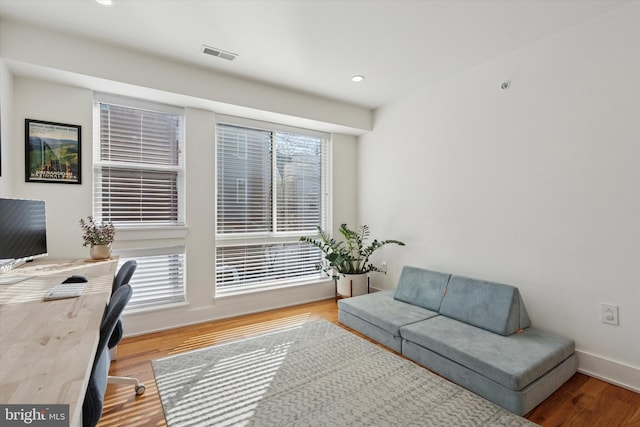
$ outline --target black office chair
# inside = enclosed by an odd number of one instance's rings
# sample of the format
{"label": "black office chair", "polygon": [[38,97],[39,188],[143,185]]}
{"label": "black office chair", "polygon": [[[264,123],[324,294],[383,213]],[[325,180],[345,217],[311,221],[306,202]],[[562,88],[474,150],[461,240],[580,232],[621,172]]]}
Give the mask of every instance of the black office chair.
{"label": "black office chair", "polygon": [[[134,260],[129,260],[122,265],[115,276],[112,285],[112,294],[121,286],[124,284],[129,284],[132,277],[137,267],[137,262]],[[111,349],[115,347],[123,337],[123,326],[121,320],[119,320],[109,341],[109,348]],[[112,353],[112,358],[115,359],[115,358]]]}
{"label": "black office chair", "polygon": [[111,297],[111,299],[105,310],[100,329],[100,337],[89,381],[82,408],[83,427],[92,427],[96,426],[102,414],[105,393],[110,362],[108,343],[116,324],[120,318],[121,314],[132,295],[132,289],[130,285],[126,284],[119,287]]}
{"label": "black office chair", "polygon": [[[112,286],[112,296],[115,292],[115,291],[125,284],[129,284],[131,278],[135,272],[138,263],[134,260],[129,260],[122,265],[114,278]],[[132,377],[108,376],[107,382],[111,384],[133,384],[137,395],[143,395],[146,389],[144,384],[140,383],[138,379]],[[122,321],[119,319],[113,331],[108,343],[109,350],[111,350],[110,356],[112,361],[116,359],[116,350],[113,350],[121,340],[124,334]]]}
{"label": "black office chair", "polygon": [[129,284],[131,278],[135,272],[137,267],[137,262],[134,260],[129,260],[122,265],[115,276],[112,286],[112,293],[114,293],[117,288],[124,284]]}

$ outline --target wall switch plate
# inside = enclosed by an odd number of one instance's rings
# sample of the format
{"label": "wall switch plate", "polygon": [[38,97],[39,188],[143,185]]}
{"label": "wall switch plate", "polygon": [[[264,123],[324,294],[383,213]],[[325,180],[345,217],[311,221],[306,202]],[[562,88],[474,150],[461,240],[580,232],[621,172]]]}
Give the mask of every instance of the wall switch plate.
{"label": "wall switch plate", "polygon": [[618,316],[618,306],[613,304],[601,303],[601,310],[600,312],[601,322],[615,325],[619,325]]}

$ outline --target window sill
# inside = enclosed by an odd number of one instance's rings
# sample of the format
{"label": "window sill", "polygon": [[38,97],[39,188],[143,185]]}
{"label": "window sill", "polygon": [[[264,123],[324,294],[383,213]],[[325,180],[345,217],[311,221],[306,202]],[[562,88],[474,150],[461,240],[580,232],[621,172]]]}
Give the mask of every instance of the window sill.
{"label": "window sill", "polygon": [[170,239],[182,239],[187,237],[189,230],[187,226],[169,226],[165,227],[124,227],[117,229],[117,239],[122,241],[137,240],[147,240]]}
{"label": "window sill", "polygon": [[130,315],[144,314],[157,311],[161,311],[173,309],[182,307],[189,306],[189,304],[186,300],[182,302],[178,302],[160,305],[138,308],[131,309],[123,311],[123,317]]}
{"label": "window sill", "polygon": [[222,299],[259,293],[271,291],[275,291],[290,288],[317,285],[323,285],[334,282],[331,278],[326,279],[322,279],[316,279],[303,282],[289,283],[277,285],[267,285],[258,287],[254,287],[246,289],[226,290],[228,291],[215,290],[214,299]]}

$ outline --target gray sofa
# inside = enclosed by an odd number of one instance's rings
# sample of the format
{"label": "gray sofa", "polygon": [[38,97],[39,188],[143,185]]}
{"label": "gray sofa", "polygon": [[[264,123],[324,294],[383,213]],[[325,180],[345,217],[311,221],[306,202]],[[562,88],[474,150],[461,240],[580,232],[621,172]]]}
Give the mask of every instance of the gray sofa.
{"label": "gray sofa", "polygon": [[396,290],[378,292],[338,301],[340,322],[483,397],[519,415],[524,415],[544,400],[576,372],[577,361],[572,340],[533,327],[517,287],[407,266],[403,268]]}

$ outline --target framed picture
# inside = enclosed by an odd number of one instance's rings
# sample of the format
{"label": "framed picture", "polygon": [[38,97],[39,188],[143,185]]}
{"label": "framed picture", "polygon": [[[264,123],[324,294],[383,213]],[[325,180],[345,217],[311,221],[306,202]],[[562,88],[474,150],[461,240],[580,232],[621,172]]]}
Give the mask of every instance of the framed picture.
{"label": "framed picture", "polygon": [[35,120],[25,118],[25,182],[34,182],[81,184],[81,126]]}

